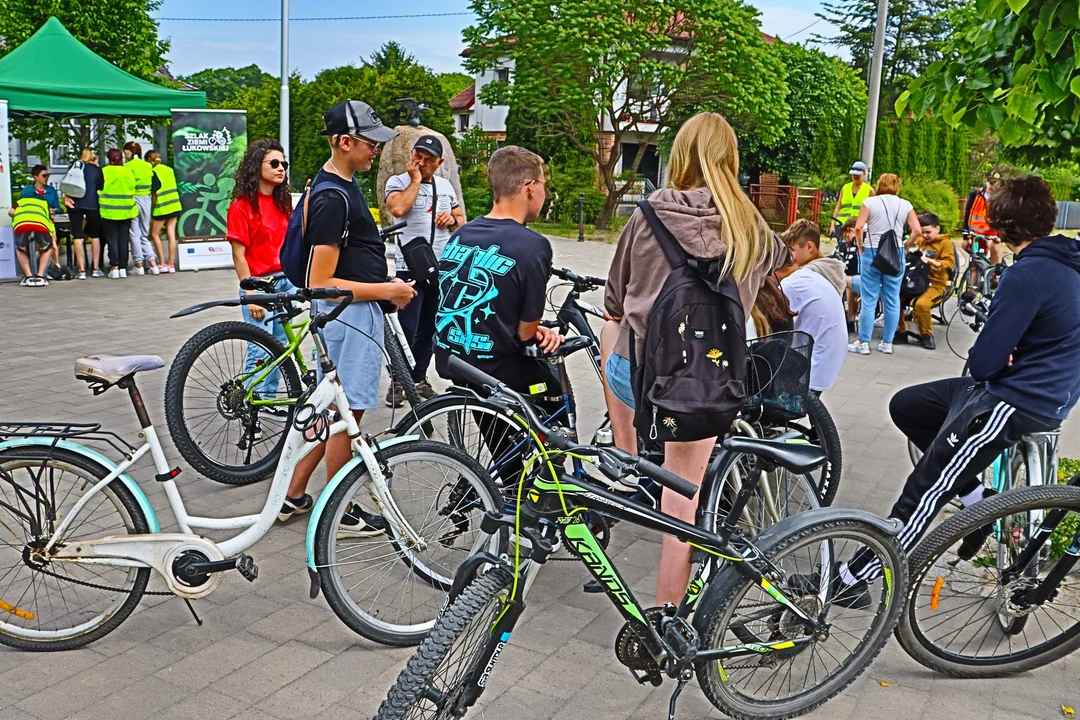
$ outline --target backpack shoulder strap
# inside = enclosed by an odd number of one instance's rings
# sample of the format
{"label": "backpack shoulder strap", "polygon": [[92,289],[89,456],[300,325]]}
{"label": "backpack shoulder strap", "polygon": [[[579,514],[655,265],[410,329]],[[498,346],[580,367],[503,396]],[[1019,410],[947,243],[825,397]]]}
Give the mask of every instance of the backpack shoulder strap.
{"label": "backpack shoulder strap", "polygon": [[638,206],[657,240],[669,264],[673,270],[686,264],[688,257],[670,231],[658,217],[648,200],[640,200]]}
{"label": "backpack shoulder strap", "polygon": [[303,210],[303,224],[302,229],[306,237],[306,232],[308,217],[308,209],[310,198],[314,195],[324,190],[329,189],[336,191],[343,198],[345,205],[345,234],[347,237],[348,231],[348,219],[351,211],[350,204],[347,192],[336,183],[332,181],[323,181],[312,186],[310,179],[305,189],[304,205]]}

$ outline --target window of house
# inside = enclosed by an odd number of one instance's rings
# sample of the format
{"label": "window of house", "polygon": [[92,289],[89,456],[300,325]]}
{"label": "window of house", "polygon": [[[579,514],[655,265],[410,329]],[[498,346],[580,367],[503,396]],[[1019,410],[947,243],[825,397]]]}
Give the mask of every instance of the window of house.
{"label": "window of house", "polygon": [[494,70],[495,74],[495,80],[501,82],[509,82],[509,68],[498,68]]}
{"label": "window of house", "polygon": [[458,132],[464,132],[468,130],[470,122],[468,113],[463,113],[458,115]]}

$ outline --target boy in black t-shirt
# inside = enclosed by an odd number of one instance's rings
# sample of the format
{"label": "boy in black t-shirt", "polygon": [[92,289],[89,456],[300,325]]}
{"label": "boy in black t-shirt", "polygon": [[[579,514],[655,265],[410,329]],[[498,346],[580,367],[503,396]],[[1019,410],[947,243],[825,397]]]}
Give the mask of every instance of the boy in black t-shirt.
{"label": "boy in black t-shirt", "polygon": [[520,354],[524,345],[537,343],[545,353],[557,349],[564,339],[549,328],[539,326],[546,303],[546,289],[552,266],[552,250],[548,239],[523,225],[537,218],[546,197],[544,166],[542,158],[523,148],[508,145],[493,153],[487,168],[495,202],[491,212],[462,226],[447,243],[440,264],[440,302],[436,322],[436,368],[441,377],[449,378],[448,359],[454,354],[518,391],[533,395],[558,393],[558,380],[549,363]]}
{"label": "boy in black t-shirt", "polygon": [[[382,366],[383,316],[377,301],[390,301],[399,308],[405,307],[415,295],[412,284],[389,278],[384,245],[367,203],[354,179],[356,173],[369,171],[381,145],[399,134],[383,125],[368,104],[347,99],[333,106],[323,117],[332,155],[315,177],[313,185],[327,181],[336,183],[349,199],[347,218],[345,196],[331,188],[323,190],[311,197],[305,239],[312,247],[308,271],[309,287],[334,287],[352,290],[353,302],[323,332],[328,352],[358,424],[365,410],[376,408]],[[310,476],[325,452],[328,480],[351,459],[352,451],[347,433],[334,434],[321,449],[310,452],[298,464],[278,518],[282,521],[311,510],[314,502],[305,491]],[[379,521],[352,504],[339,526],[338,537],[352,537],[381,534]]]}

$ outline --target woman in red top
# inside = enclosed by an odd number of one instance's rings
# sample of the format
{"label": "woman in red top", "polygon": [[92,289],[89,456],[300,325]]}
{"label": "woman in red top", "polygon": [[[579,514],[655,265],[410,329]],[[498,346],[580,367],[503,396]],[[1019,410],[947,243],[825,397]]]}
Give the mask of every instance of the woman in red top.
{"label": "woman in red top", "polygon": [[[290,189],[286,181],[288,164],[285,160],[283,147],[277,140],[265,139],[253,143],[236,173],[232,199],[227,216],[227,237],[231,245],[235,270],[240,280],[252,276],[267,276],[281,271],[280,254],[292,208]],[[255,305],[242,305],[243,320],[270,332],[285,346],[287,340],[280,321],[268,320],[265,308]],[[258,388],[259,395],[269,398],[278,392],[279,374],[275,371]],[[245,370],[250,373],[266,355],[261,349],[251,346],[247,352]],[[283,276],[274,283],[276,292],[288,292],[295,288]]]}

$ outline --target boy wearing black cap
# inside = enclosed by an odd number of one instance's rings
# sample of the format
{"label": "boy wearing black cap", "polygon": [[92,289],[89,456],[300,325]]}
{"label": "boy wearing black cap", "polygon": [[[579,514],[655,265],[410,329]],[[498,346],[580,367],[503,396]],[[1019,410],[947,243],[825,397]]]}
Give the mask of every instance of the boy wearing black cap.
{"label": "boy wearing black cap", "polygon": [[[386,184],[386,206],[396,222],[403,220],[408,223],[398,240],[395,265],[398,278],[407,282],[413,280],[402,253],[402,243],[421,242],[431,244],[436,258],[441,257],[444,247],[454,231],[467,221],[451,182],[435,174],[444,161],[442,141],[435,135],[422,135],[414,142],[406,172],[389,178]],[[439,302],[439,291],[436,283],[426,287],[416,286],[417,298],[398,314],[415,362],[412,378],[422,398],[428,399],[436,394],[425,376],[434,350],[435,320]],[[386,397],[387,407],[402,407],[404,398],[402,390],[392,383]]]}
{"label": "boy wearing black cap", "polygon": [[[416,296],[411,284],[388,278],[384,244],[365,198],[354,178],[357,172],[368,172],[382,145],[399,134],[383,125],[368,104],[347,99],[333,106],[323,117],[332,155],[315,177],[311,187],[330,181],[340,187],[340,192],[330,188],[314,194],[310,199],[305,240],[312,247],[307,280],[311,288],[336,287],[353,291],[353,301],[324,332],[326,347],[358,423],[367,409],[376,409],[383,358],[383,315],[377,301],[388,301],[402,309]],[[350,440],[344,432],[332,436],[321,449],[310,452],[298,465],[278,519],[283,521],[311,510],[314,501],[304,492],[311,474],[325,453],[328,478],[332,478],[351,457]],[[346,513],[339,529],[339,536],[377,535],[382,531],[356,505]],[[320,300],[318,311],[327,306]]]}

